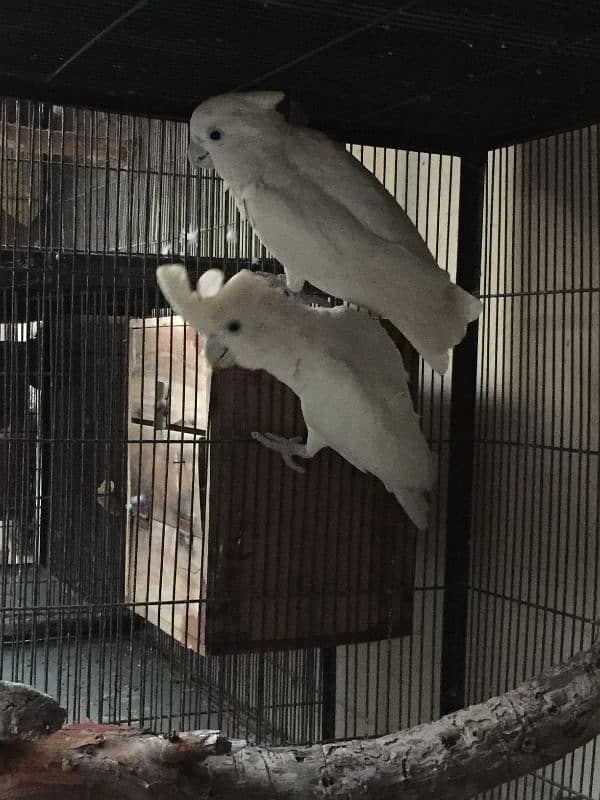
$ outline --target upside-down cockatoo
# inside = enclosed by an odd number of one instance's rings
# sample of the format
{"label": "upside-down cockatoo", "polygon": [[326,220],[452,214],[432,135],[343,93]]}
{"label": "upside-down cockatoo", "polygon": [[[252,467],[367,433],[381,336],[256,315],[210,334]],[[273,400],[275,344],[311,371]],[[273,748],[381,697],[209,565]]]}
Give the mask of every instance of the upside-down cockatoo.
{"label": "upside-down cockatoo", "polygon": [[273,433],[253,433],[254,438],[268,447],[281,453],[288,465],[299,469],[293,458],[309,458],[325,447],[330,447],[359,469],[376,475],[395,496],[418,528],[426,528],[428,506],[426,493],[433,483],[430,454],[413,407],[401,354],[378,321],[364,312],[343,307],[315,308],[298,302],[253,273],[244,269],[223,285],[223,273],[213,268],[200,277],[196,291],[191,288],[186,269],[180,265],[165,265],[157,269],[160,288],[173,309],[206,338],[205,355],[214,367],[238,365],[250,369],[263,369],[288,386],[299,397],[307,431],[306,443],[280,437]]}

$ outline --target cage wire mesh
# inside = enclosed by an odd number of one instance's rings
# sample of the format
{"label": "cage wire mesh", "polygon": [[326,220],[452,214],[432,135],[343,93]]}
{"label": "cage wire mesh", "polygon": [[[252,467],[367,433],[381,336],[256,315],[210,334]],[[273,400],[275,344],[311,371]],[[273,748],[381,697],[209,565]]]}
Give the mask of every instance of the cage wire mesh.
{"label": "cage wire mesh", "polygon": [[[597,634],[599,577],[599,448],[600,276],[598,127],[591,127],[489,153],[487,172],[482,287],[484,310],[479,333],[475,479],[472,536],[468,678],[469,701],[475,702],[504,691],[543,669],[590,645]],[[597,740],[548,768],[488,794],[485,798],[597,798],[600,794],[600,756]]]}
{"label": "cage wire mesh", "polygon": [[[177,372],[193,369],[192,385],[201,390],[199,368],[173,347],[177,328],[168,310],[160,308],[153,271],[161,258],[184,255],[206,267],[226,264],[229,271],[253,264],[269,268],[268,255],[214,173],[190,174],[186,157],[187,125],[5,99],[2,105],[1,233],[4,363],[4,481],[2,596],[2,660],[4,677],[27,681],[57,696],[72,718],[130,721],[160,729],[210,727],[268,742],[311,741],[321,738],[323,727],[323,649],[317,648],[223,656],[202,656],[181,645],[175,633],[177,608],[197,605],[197,588],[189,583],[183,598],[162,591],[167,552],[164,523],[156,535],[160,553],[142,552],[138,546],[140,513],[131,521],[132,507],[149,499],[123,495],[129,451],[129,471],[149,466],[155,491],[161,448],[191,448],[193,463],[202,459],[207,436],[195,413],[190,429],[145,419],[148,393],[156,408],[162,399],[157,372],[161,323],[169,330],[166,355],[172,386]],[[443,562],[444,462],[448,438],[448,379],[435,378],[421,366],[419,404],[427,434],[440,457],[440,476],[430,531],[419,540],[412,637],[337,647],[334,714],[329,733],[338,737],[371,735],[437,715]],[[421,229],[442,265],[455,270],[458,185],[458,159],[354,146],[353,151],[395,194]],[[192,505],[206,488],[192,475],[189,496],[175,498],[181,506]],[[143,573],[138,589],[130,587],[133,561],[135,581]],[[25,416],[22,394],[32,397]],[[138,416],[129,412],[138,395]],[[201,576],[206,552],[198,554]]]}
{"label": "cage wire mesh", "polygon": [[[131,722],[161,730],[219,727],[229,735],[270,743],[317,741],[324,736],[363,737],[403,728],[439,716],[451,372],[442,378],[419,365],[418,408],[439,468],[428,532],[417,539],[412,635],[338,646],[335,650],[311,647],[227,655],[204,655],[187,646],[190,608],[199,616],[206,554],[202,546],[195,555],[196,583],[188,576],[182,594],[167,580],[172,564],[168,532],[193,542],[195,507],[206,499],[206,480],[198,466],[185,473],[181,463],[202,464],[209,439],[198,401],[204,381],[192,337],[160,302],[153,271],[168,256],[184,257],[201,270],[211,266],[273,268],[272,260],[214,173],[190,172],[186,158],[187,126],[172,122],[4,99],[1,106],[0,221],[0,366],[2,374],[0,654],[3,678],[27,681],[59,698],[70,718]],[[490,153],[485,193],[482,282],[485,309],[479,333],[475,472],[467,668],[468,700],[474,702],[501,691],[590,642],[598,612],[598,167],[598,130],[593,128]],[[456,276],[460,160],[455,157],[349,145],[352,153],[386,185],[418,227],[441,266]],[[591,744],[559,764],[484,797],[520,798],[599,797],[597,747]],[[157,551],[140,549],[142,530],[162,502]],[[175,487],[176,523],[168,525],[166,457]],[[149,471],[149,497],[139,489],[143,470]],[[158,364],[166,365],[168,381],[158,380]],[[325,701],[333,718],[325,725]]]}

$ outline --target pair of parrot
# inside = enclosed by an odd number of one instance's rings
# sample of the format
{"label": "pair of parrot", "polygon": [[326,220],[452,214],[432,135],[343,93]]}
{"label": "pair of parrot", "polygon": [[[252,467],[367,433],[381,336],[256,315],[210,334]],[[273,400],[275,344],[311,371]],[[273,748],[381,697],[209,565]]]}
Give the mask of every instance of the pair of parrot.
{"label": "pair of parrot", "polygon": [[228,186],[239,210],[283,267],[289,295],[245,269],[224,284],[222,271],[212,269],[202,275],[193,291],[184,266],[172,264],[157,268],[159,286],[173,309],[206,338],[205,355],[214,367],[237,366],[268,371],[299,395],[307,431],[307,442],[285,439],[272,433],[253,433],[253,438],[280,453],[291,468],[302,470],[295,458],[307,459],[329,446],[358,468],[376,475],[396,497],[418,529],[427,528],[428,494],[433,482],[431,456],[412,405],[403,358],[378,321],[366,312],[345,307],[317,308],[294,301],[306,281],[327,293],[388,319],[399,329],[432,368],[443,375],[448,366],[450,349],[463,339],[468,324],[481,314],[482,302],[451,282],[406,214],[376,178],[339,145],[315,130],[289,124],[278,109],[285,96],[280,92],[258,91],[218,96],[203,102],[191,117],[189,159],[195,167],[214,168]]}

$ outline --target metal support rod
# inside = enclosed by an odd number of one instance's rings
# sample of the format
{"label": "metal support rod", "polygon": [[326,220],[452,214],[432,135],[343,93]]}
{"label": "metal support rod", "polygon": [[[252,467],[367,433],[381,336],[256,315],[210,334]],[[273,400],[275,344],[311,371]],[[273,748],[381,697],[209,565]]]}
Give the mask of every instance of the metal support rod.
{"label": "metal support rod", "polygon": [[[468,616],[470,537],[474,444],[478,323],[469,325],[465,339],[454,349],[452,378],[447,516],[447,538],[446,542],[440,700],[440,714],[446,714],[465,706],[465,675],[467,651],[467,620]],[[479,287],[481,260],[483,211],[483,198],[487,151],[478,151],[463,157],[461,161],[457,267],[457,283],[469,292],[477,293]]]}
{"label": "metal support rod", "polygon": [[87,41],[50,74],[45,78],[45,82],[51,82],[84,53],[88,50],[132,15],[143,8],[148,4],[148,0],[140,0]]}
{"label": "metal support rod", "polygon": [[321,737],[323,741],[330,741],[336,738],[336,647],[327,647],[320,650],[321,672],[322,696],[322,712]]}

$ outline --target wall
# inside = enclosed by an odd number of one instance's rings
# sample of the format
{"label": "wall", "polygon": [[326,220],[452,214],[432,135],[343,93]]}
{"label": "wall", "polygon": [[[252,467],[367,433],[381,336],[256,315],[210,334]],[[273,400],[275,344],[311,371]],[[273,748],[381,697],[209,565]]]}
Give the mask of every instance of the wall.
{"label": "wall", "polygon": [[[431,496],[430,524],[428,531],[418,536],[415,579],[415,599],[412,636],[337,649],[337,695],[336,736],[356,737],[383,733],[433,719],[439,715],[439,692],[443,598],[446,492],[448,456],[449,408],[452,366],[443,378],[435,374],[421,362],[417,395],[423,429],[437,460],[437,481]],[[459,158],[376,148],[352,147],[353,154],[375,173],[406,211],[419,230],[441,266],[455,276],[460,178]]]}

